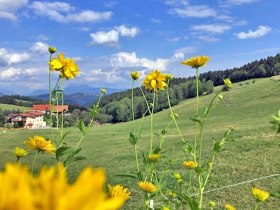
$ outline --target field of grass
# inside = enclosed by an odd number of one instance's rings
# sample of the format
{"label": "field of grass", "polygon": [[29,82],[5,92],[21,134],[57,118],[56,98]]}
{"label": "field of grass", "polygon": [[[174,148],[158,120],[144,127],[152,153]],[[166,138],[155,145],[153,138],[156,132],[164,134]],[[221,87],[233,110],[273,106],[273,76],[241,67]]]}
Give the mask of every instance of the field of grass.
{"label": "field of grass", "polygon": [[[235,141],[228,142],[223,148],[216,161],[211,179],[206,191],[241,182],[279,173],[280,165],[280,139],[270,123],[271,115],[277,112],[280,107],[280,82],[275,78],[267,78],[263,79],[256,79],[254,84],[251,80],[235,84],[231,91],[224,92],[224,103],[217,103],[211,113],[205,126],[203,159],[209,157],[214,140],[222,138],[225,131],[234,126],[236,130],[231,136]],[[87,159],[71,166],[69,170],[69,175],[72,180],[84,166],[88,165],[105,168],[109,182],[122,184],[131,189],[132,193],[132,198],[126,205],[125,209],[133,209],[133,205],[142,195],[137,188],[137,184],[134,180],[115,176],[119,174],[128,173],[136,169],[134,158],[133,148],[128,141],[128,136],[133,127],[132,122],[96,127],[92,128],[82,143],[83,148],[81,152]],[[234,204],[237,209],[252,209],[253,199],[251,195],[251,187],[256,186],[269,191],[280,190],[280,176],[210,192],[206,194],[206,200],[214,200],[221,207],[226,203]],[[26,130],[20,131],[14,130],[0,131],[0,139],[1,157],[0,164],[3,169],[6,161],[15,161],[12,152],[14,147],[20,145],[30,136],[37,134],[50,137],[49,130]],[[182,161],[190,157],[182,151],[182,143],[175,127],[172,123],[163,144],[163,154],[165,161],[172,160],[174,172],[188,173],[182,166]],[[179,114],[178,123],[187,141],[192,143],[194,139],[195,125],[189,118],[195,113],[196,102],[194,98],[185,101],[174,107],[174,112]],[[149,117],[145,117],[142,123],[142,133],[139,143],[139,150],[148,153],[149,145]],[[165,110],[154,115],[155,132],[160,133],[167,125],[169,121],[169,110]],[[67,128],[65,132],[70,132],[67,138],[67,144],[75,145],[79,139],[80,135],[77,128]],[[279,209],[280,200],[270,197],[261,209]],[[50,160],[49,155],[45,154],[40,156],[37,166],[54,162],[54,160]],[[213,94],[200,97],[201,110],[211,101]],[[34,157],[32,153],[23,162],[31,163]],[[143,119],[135,121],[137,125]],[[159,142],[156,138],[155,145]]]}
{"label": "field of grass", "polygon": [[31,108],[29,107],[19,106],[7,104],[4,104],[0,103],[0,109],[5,110],[5,109],[8,110],[17,110],[24,111],[31,110]]}

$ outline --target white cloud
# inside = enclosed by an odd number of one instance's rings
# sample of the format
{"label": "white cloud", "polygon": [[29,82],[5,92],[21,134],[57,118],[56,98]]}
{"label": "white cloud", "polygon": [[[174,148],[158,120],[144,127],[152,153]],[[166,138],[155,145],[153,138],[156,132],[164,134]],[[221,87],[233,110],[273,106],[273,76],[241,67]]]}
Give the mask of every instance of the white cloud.
{"label": "white cloud", "polygon": [[116,28],[118,32],[119,32],[121,36],[130,37],[134,37],[140,32],[139,28],[134,27],[130,28],[125,27],[127,26],[122,25],[118,27],[116,27]]}
{"label": "white cloud", "polygon": [[158,19],[154,18],[152,18],[149,20],[153,23],[159,24],[163,22],[162,21]]}
{"label": "white cloud", "polygon": [[114,83],[123,80],[123,79],[119,74],[118,76],[118,72],[114,70],[109,71],[105,71],[100,68],[99,69],[95,69],[90,71],[85,77],[84,80],[89,81],[99,81],[101,80],[108,83]]}
{"label": "white cloud", "polygon": [[222,24],[203,24],[199,25],[196,25],[192,26],[192,30],[194,30],[200,32],[205,32],[217,34],[221,34],[231,29],[231,26]]}
{"label": "white cloud", "polygon": [[96,12],[91,10],[87,10],[78,12],[75,12],[76,8],[67,3],[63,2],[42,2],[36,1],[32,3],[30,7],[33,9],[35,14],[42,16],[46,16],[50,18],[50,19],[61,23],[74,22],[93,22],[107,20],[111,18],[112,14],[112,12]]}
{"label": "white cloud", "polygon": [[91,39],[91,44],[106,44],[115,43],[119,42],[119,32],[115,30],[112,30],[108,32],[100,31],[99,32],[90,34]]}
{"label": "white cloud", "polygon": [[104,6],[110,8],[114,7],[114,6],[118,5],[118,2],[116,1],[111,1],[109,2],[105,2]]}
{"label": "white cloud", "polygon": [[121,68],[136,67],[140,67],[146,69],[153,69],[166,70],[166,68],[169,62],[169,60],[167,59],[158,58],[155,60],[154,61],[146,58],[139,58],[137,57],[135,52],[130,52],[132,53],[126,52],[120,52],[116,54],[111,58],[111,66],[114,68]]}
{"label": "white cloud", "polygon": [[16,12],[20,9],[28,4],[28,0],[0,0],[0,18],[12,20],[14,21],[17,20]]}
{"label": "white cloud", "polygon": [[240,39],[249,39],[261,37],[265,35],[271,31],[271,28],[267,26],[259,26],[257,30],[254,31],[250,30],[247,32],[241,32],[236,34],[236,36]]}
{"label": "white cloud", "polygon": [[34,43],[30,49],[33,53],[39,54],[41,55],[45,54],[45,55],[49,54],[48,47],[49,49],[49,45],[45,43],[41,42],[38,42]]}
{"label": "white cloud", "polygon": [[177,36],[178,37],[167,38],[167,41],[173,42],[177,42],[181,40],[181,37]]}
{"label": "white cloud", "polygon": [[38,69],[33,68],[25,69],[11,67],[11,68],[6,69],[2,71],[0,71],[0,80],[6,80],[13,79],[13,81],[18,80],[18,79],[33,76],[35,74],[39,73]]}
{"label": "white cloud", "polygon": [[95,33],[91,33],[90,36],[92,40],[91,39],[91,44],[111,44],[118,43],[121,36],[124,37],[130,37],[134,38],[140,31],[139,28],[134,27],[130,28],[125,27],[127,26],[121,25],[122,26],[114,27],[116,28],[107,32],[101,31],[99,31]]}
{"label": "white cloud", "polygon": [[10,52],[4,48],[0,48],[0,65],[8,65],[20,63],[26,61],[30,59],[30,55],[26,53],[18,53]]}
{"label": "white cloud", "polygon": [[200,40],[208,42],[215,42],[219,41],[219,39],[215,37],[209,36],[200,35],[195,38],[198,38]]}
{"label": "white cloud", "polygon": [[175,51],[175,53],[178,53],[189,54],[197,51],[198,50],[194,47],[183,47],[185,48],[180,48]]}
{"label": "white cloud", "polygon": [[189,5],[182,8],[181,7],[175,8],[170,11],[171,14],[175,14],[179,16],[184,18],[185,17],[195,17],[199,18],[214,17],[217,15],[217,12],[213,9],[206,5],[197,5],[191,6]]}
{"label": "white cloud", "polygon": [[222,7],[228,7],[236,5],[239,6],[244,4],[248,4],[253,3],[258,1],[260,0],[228,0],[224,1],[221,1],[220,4]]}

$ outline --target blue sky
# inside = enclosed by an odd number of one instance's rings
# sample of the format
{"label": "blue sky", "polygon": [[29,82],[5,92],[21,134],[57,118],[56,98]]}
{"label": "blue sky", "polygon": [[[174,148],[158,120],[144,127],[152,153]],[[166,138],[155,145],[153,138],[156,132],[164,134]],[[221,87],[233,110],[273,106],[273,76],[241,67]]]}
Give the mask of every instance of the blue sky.
{"label": "blue sky", "polygon": [[54,46],[67,57],[75,58],[79,66],[81,73],[75,80],[67,81],[66,85],[76,84],[87,84],[93,87],[130,88],[131,84],[129,73],[133,70],[138,70],[142,76],[153,69],[158,69],[165,72],[174,74],[175,77],[186,77],[194,74],[193,70],[179,63],[185,59],[197,55],[208,55],[212,60],[200,71],[221,70],[239,66],[258,59],[276,55],[280,50],[280,30],[279,25],[280,15],[279,11],[280,5],[280,0],[153,0],[115,0],[43,1],[21,0],[0,0],[0,79],[1,89],[9,89],[17,93],[24,94],[39,89],[47,89],[48,79],[48,61],[49,55],[47,50],[49,45]]}

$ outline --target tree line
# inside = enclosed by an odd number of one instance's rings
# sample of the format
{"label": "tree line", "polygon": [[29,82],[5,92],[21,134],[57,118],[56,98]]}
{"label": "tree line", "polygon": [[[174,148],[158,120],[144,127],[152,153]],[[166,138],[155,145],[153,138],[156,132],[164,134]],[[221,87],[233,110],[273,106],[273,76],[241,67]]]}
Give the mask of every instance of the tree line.
{"label": "tree line", "polygon": [[[271,56],[264,59],[254,61],[242,66],[242,67],[223,70],[210,71],[200,74],[199,79],[199,95],[212,93],[214,86],[223,85],[223,79],[228,78],[233,82],[237,82],[244,81],[249,79],[275,76],[280,74],[280,55],[279,53],[275,56]],[[131,120],[131,89],[125,91],[114,93],[104,97],[101,102],[101,108],[99,113],[97,116],[97,120],[103,123],[108,122],[116,123],[117,122],[125,122]],[[169,90],[172,105],[177,105],[180,101],[191,98],[196,96],[195,76],[192,76],[187,78],[175,78],[170,81]],[[142,91],[137,87],[134,92],[134,107],[135,118],[139,118],[143,116],[143,114],[147,115],[147,107],[142,95]],[[159,91],[156,96],[156,106],[154,111],[157,112],[169,107],[166,99],[166,92],[162,91]],[[143,91],[147,97],[148,101],[152,101],[152,93],[143,89]]]}

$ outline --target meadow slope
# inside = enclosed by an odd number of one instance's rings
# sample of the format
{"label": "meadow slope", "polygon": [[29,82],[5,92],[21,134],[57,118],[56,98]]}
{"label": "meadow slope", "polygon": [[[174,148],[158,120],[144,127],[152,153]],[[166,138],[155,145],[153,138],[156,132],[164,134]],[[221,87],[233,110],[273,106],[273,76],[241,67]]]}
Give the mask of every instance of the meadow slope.
{"label": "meadow slope", "polygon": [[[236,141],[228,142],[223,148],[217,159],[211,179],[207,189],[213,189],[240,182],[274,174],[279,173],[280,163],[280,158],[279,154],[280,146],[279,136],[270,124],[271,116],[280,109],[280,80],[276,77],[261,79],[256,79],[254,83],[250,80],[234,84],[231,91],[223,92],[224,102],[217,103],[211,113],[205,126],[204,139],[204,158],[209,157],[213,145],[214,139],[220,139],[229,128],[233,127],[237,130],[230,137]],[[93,127],[82,143],[82,153],[87,159],[71,166],[68,172],[72,180],[84,166],[89,165],[96,167],[104,167],[111,183],[120,183],[131,188],[134,197],[141,196],[137,188],[137,183],[133,180],[116,176],[117,174],[128,173],[136,169],[134,158],[133,148],[128,141],[128,136],[133,127],[132,122]],[[280,176],[216,191],[207,194],[206,199],[216,201],[221,208],[226,202],[234,204],[237,209],[251,209],[248,205],[254,203],[250,190],[253,185],[271,191],[280,189]],[[15,161],[12,151],[15,146],[19,145],[30,136],[38,134],[50,137],[49,130],[9,130],[5,132],[1,129],[0,138],[1,157],[0,164],[2,169],[6,161]],[[163,145],[163,155],[165,160],[172,160],[174,172],[184,172],[181,161],[190,157],[182,151],[182,143],[175,127],[172,122]],[[178,124],[188,142],[193,142],[194,137],[195,125],[189,118],[195,113],[196,99],[189,99],[174,107],[174,112],[179,114]],[[142,133],[139,143],[139,150],[148,153],[149,143],[149,116],[135,121],[137,126],[142,120]],[[167,125],[170,120],[168,109],[154,115],[155,132],[160,133]],[[65,132],[69,132],[66,143],[74,146],[80,136],[78,128],[67,128]],[[262,207],[266,209],[279,209],[280,201],[271,197]],[[211,100],[214,94],[200,97],[201,111]],[[55,161],[49,159],[49,154],[40,155],[38,164],[49,164]],[[131,199],[125,207],[130,210],[136,199]],[[30,154],[23,162],[32,162],[34,155]],[[156,138],[155,145],[159,142]]]}

